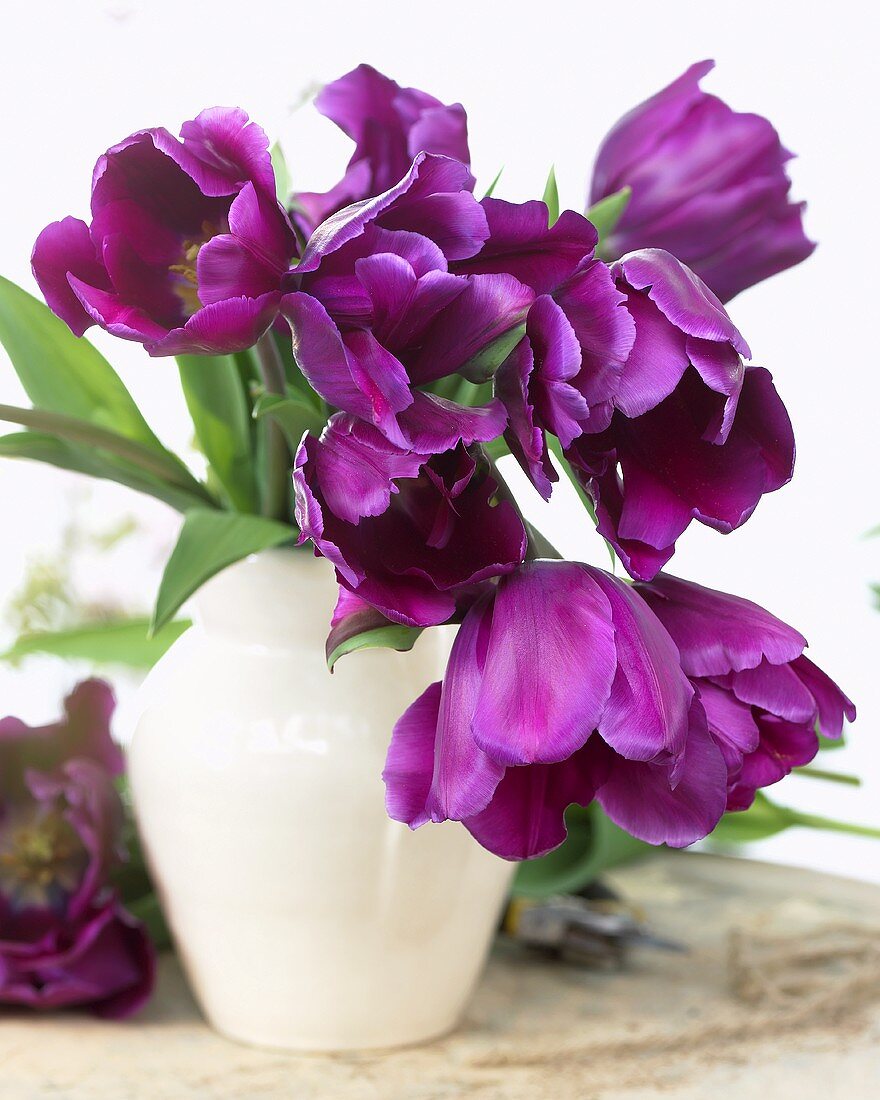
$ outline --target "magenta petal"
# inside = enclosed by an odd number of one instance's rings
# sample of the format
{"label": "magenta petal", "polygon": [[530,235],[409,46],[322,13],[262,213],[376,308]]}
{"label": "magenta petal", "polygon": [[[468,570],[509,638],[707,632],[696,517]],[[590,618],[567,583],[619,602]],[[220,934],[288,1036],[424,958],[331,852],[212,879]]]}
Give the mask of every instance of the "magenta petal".
{"label": "magenta petal", "polygon": [[372,330],[379,341],[389,348],[406,347],[413,342],[435,316],[467,288],[466,281],[443,271],[432,271],[419,278],[409,263],[402,257],[391,254],[377,254],[357,260],[355,266],[357,277],[368,293],[372,306]]}
{"label": "magenta petal", "polygon": [[728,798],[728,810],[746,810],[752,803],[757,789],[774,784],[789,774],[793,768],[807,765],[815,756],[819,747],[818,739],[812,728],[798,723],[791,723],[775,717],[764,715],[759,720],[760,740],[756,749],[744,757],[739,775],[730,790]]}
{"label": "magenta petal", "polygon": [[192,159],[178,161],[190,173],[206,196],[228,194],[251,181],[268,196],[275,195],[275,181],[266,133],[239,108],[224,108],[217,107],[204,110],[193,120],[184,123],[180,129],[184,149]]}
{"label": "magenta petal", "polygon": [[412,403],[407,375],[402,365],[365,330],[352,331],[344,338],[320,302],[304,292],[284,296],[280,307],[291,325],[294,355],[299,366],[311,386],[332,405],[377,425],[394,443],[405,446],[406,442],[397,426],[395,414]]}
{"label": "magenta petal", "polygon": [[532,291],[508,274],[469,276],[467,286],[442,313],[428,330],[421,351],[410,368],[411,379],[421,385],[453,374],[497,339],[524,322],[534,298]]}
{"label": "magenta petal", "polygon": [[506,410],[509,422],[505,436],[509,448],[537,490],[545,500],[550,500],[553,483],[559,479],[550,459],[543,431],[535,422],[529,390],[534,371],[534,359],[531,343],[527,339],[521,341],[497,371],[494,381],[495,392]]}
{"label": "magenta petal", "polygon": [[730,343],[744,358],[751,358],[750,349],[717,297],[698,276],[668,252],[650,248],[630,253],[612,267],[615,276],[622,275],[628,284],[637,290],[647,290],[649,297],[675,326],[686,334],[705,340]]}
{"label": "magenta petal", "polygon": [[[422,150],[455,158],[465,163],[469,161],[466,114],[460,104],[445,106],[432,96],[413,88],[403,88],[370,66],[363,64],[322,89],[314,102],[318,110],[336,123],[357,145],[346,174],[353,200],[386,190],[405,174],[415,156]],[[355,183],[351,178],[355,169],[363,170]],[[332,203],[324,202],[328,211],[336,208]]]}
{"label": "magenta petal", "polygon": [[155,952],[143,926],[126,912],[113,896],[101,907],[92,909],[62,936],[57,936],[38,953],[9,961],[0,998],[6,1002],[44,1010],[78,1006],[86,1007],[101,1017],[122,1018],[140,1009],[151,994],[155,978]]}
{"label": "magenta petal", "polygon": [[609,600],[584,567],[575,563],[543,561],[527,563],[500,581],[496,598],[493,623],[482,686],[473,721],[475,742],[494,759],[507,766],[565,760],[582,745],[597,726],[609,697],[617,663]]}
{"label": "magenta petal", "polygon": [[597,726],[602,737],[617,754],[632,760],[655,760],[672,759],[681,753],[687,737],[690,707],[694,694],[693,688],[681,668],[678,650],[662,624],[638,593],[629,585],[598,569],[587,567],[590,575],[604,592],[611,606],[617,656],[617,668],[608,703]]}
{"label": "magenta petal", "polygon": [[[572,325],[562,308],[550,296],[540,296],[530,309],[527,322],[527,333],[536,365],[534,373],[529,382],[527,393],[541,422],[558,437],[564,448],[582,431],[582,424],[589,415],[589,404],[573,382],[581,370],[583,360],[581,347]],[[551,481],[556,478],[547,471]]]}
{"label": "magenta petal", "polygon": [[548,227],[548,208],[540,201],[515,203],[493,198],[484,198],[481,204],[488,220],[489,238],[479,253],[457,265],[456,270],[473,274],[507,272],[529,287],[538,295],[553,292],[572,276],[583,262],[591,258],[597,241],[596,231],[590,222],[572,210],[564,211],[552,227]]}
{"label": "magenta petal", "polygon": [[791,665],[803,683],[814,697],[818,710],[818,725],[823,736],[833,739],[839,738],[842,733],[844,717],[850,722],[855,722],[857,709],[831,678],[805,656],[798,656]]}
{"label": "magenta petal", "polygon": [[460,104],[454,104],[448,107],[440,105],[423,110],[422,114],[413,125],[408,137],[409,156],[414,157],[421,151],[444,155],[466,163],[470,160],[468,141],[466,112]]}
{"label": "magenta petal", "polygon": [[703,434],[703,440],[715,443],[724,443],[728,437],[732,428],[745,375],[745,369],[739,355],[731,345],[701,340],[688,336],[686,343],[688,358],[708,387],[726,398],[714,421],[710,422]]}
{"label": "magenta petal", "polygon": [[539,857],[561,844],[566,836],[564,813],[570,804],[589,805],[598,789],[608,778],[610,763],[609,754],[594,750],[599,739],[593,736],[567,760],[553,764],[536,764],[507,769],[487,807],[479,813],[465,820],[464,824],[480,844],[500,857],[511,860],[521,860]]}
{"label": "magenta petal", "polygon": [[653,151],[665,132],[682,120],[690,109],[703,96],[698,83],[714,66],[714,62],[707,60],[691,65],[679,78],[620,119],[605,138],[599,150],[594,169],[590,204],[605,196],[617,192],[629,182],[628,169],[638,164]]}
{"label": "magenta petal", "polygon": [[755,750],[759,742],[759,731],[751,707],[737,699],[732,692],[707,680],[700,680],[699,685],[699,696],[707,716],[708,728],[722,752],[730,772],[738,774],[741,769],[743,756]]}
{"label": "magenta petal", "polygon": [[404,713],[394,727],[382,776],[386,789],[385,805],[388,815],[394,820],[403,822],[414,829],[431,820],[426,808],[434,772],[435,758],[435,744],[442,689],[440,682],[431,685]]}
{"label": "magenta petal", "polygon": [[243,351],[253,346],[269,327],[278,314],[281,297],[280,292],[265,293],[256,298],[242,297],[223,300],[204,307],[196,312],[182,328],[175,329],[158,339],[145,342],[145,348],[151,356],[190,354],[222,355]]}
{"label": "magenta petal", "polygon": [[666,318],[648,296],[635,292],[628,297],[627,308],[635,323],[635,340],[630,354],[624,366],[614,404],[628,417],[637,417],[653,408],[672,393],[689,364],[684,333]]}
{"label": "magenta petal", "polygon": [[107,274],[99,260],[86,223],[72,216],[49,225],[40,233],[34,246],[31,261],[34,276],[49,306],[71,329],[77,336],[81,336],[94,322],[94,318],[83,305],[68,280],[68,273],[72,274],[83,283],[105,291],[111,289]]}
{"label": "magenta petal", "polygon": [[73,292],[92,321],[118,337],[139,342],[158,341],[166,337],[168,331],[150,317],[142,308],[126,303],[119,295],[87,284],[70,273],[68,280]]}
{"label": "magenta petal", "polygon": [[631,351],[635,337],[635,323],[626,308],[626,296],[617,289],[608,267],[597,259],[579,270],[555,296],[574,332],[581,347],[582,369],[572,381],[591,408],[610,402],[617,393],[625,363]]}
{"label": "magenta petal", "polygon": [[505,409],[499,400],[492,400],[484,406],[472,407],[462,406],[430,393],[418,391],[413,394],[413,403],[399,415],[398,421],[414,450],[424,455],[439,453],[452,448],[459,442],[469,445],[475,442],[488,442],[498,437],[504,430],[506,422]]}
{"label": "magenta petal", "polygon": [[353,524],[358,524],[362,517],[380,515],[388,508],[392,495],[398,491],[393,479],[400,477],[415,477],[428,456],[402,450],[391,443],[374,427],[349,415],[338,413],[331,417],[323,432],[315,454],[315,470],[326,502],[336,516]]}
{"label": "magenta petal", "polygon": [[471,176],[467,167],[456,161],[428,154],[418,154],[408,172],[397,184],[378,196],[356,203],[331,216],[316,229],[309,241],[297,269],[299,274],[315,271],[323,259],[363,233],[366,227],[382,217],[380,225],[388,230],[405,230],[419,232],[436,242],[447,257],[461,258],[460,254],[474,255],[488,235],[485,214],[469,191]]}
{"label": "magenta petal", "polygon": [[503,766],[480,749],[472,733],[474,714],[483,681],[486,638],[492,624],[492,607],[485,598],[469,611],[457,633],[444,677],[438,715],[434,773],[426,808],[434,821],[461,820],[479,812],[487,805],[504,773]]}
{"label": "magenta petal", "polygon": [[673,638],[679,650],[683,667],[688,676],[709,677],[756,667],[764,660],[775,666],[795,660],[803,651],[806,641],[800,633],[751,601],[661,573],[648,584],[640,583],[635,586]]}
{"label": "magenta petal", "polygon": [[614,757],[609,780],[598,790],[597,799],[612,820],[632,835],[650,844],[666,844],[672,847],[684,847],[706,836],[714,829],[725,809],[727,798],[727,769],[723,755],[709,733],[701,704],[695,699],[692,705],[690,727],[677,783],[672,784],[670,766]]}
{"label": "magenta petal", "polygon": [[724,681],[741,701],[764,710],[788,721],[795,723],[812,725],[817,715],[817,709],[812,694],[789,664],[772,664],[764,660],[757,666],[729,674]]}
{"label": "magenta petal", "polygon": [[199,299],[206,305],[228,298],[244,295],[251,297],[279,289],[282,275],[286,272],[289,260],[295,249],[293,234],[276,202],[248,183],[235,198],[229,210],[229,234],[217,234],[200,249],[197,262]]}

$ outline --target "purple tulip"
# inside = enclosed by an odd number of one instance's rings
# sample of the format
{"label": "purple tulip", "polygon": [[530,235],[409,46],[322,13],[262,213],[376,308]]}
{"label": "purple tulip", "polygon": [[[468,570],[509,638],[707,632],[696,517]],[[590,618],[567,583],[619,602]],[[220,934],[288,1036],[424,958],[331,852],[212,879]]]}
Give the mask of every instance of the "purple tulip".
{"label": "purple tulip", "polygon": [[368,65],[361,64],[351,72],[325,86],[314,101],[317,109],[334,122],[357,144],[343,179],[326,193],[300,193],[295,196],[295,205],[305,225],[311,229],[344,206],[385,192],[405,176],[416,156],[421,152],[441,154],[469,164],[466,114],[461,104],[445,105],[431,95],[413,88],[404,88]]}
{"label": "purple tulip", "polygon": [[805,235],[802,224],[804,204],[789,201],[790,181],[784,168],[791,155],[783,147],[773,126],[761,116],[732,111],[722,100],[701,91],[698,83],[715,65],[708,60],[691,66],[681,77],[622,118],[603,141],[595,163],[590,199],[592,204],[629,186],[633,193],[620,220],[602,248],[609,259],[646,247],[668,249],[694,270],[724,302],[746,288],[805,260],[816,246]]}
{"label": "purple tulip", "polygon": [[527,314],[524,336],[495,374],[495,391],[506,407],[510,422],[505,435],[508,445],[542,496],[548,499],[557,476],[549,458],[544,432],[551,431],[566,447],[589,425],[593,431],[608,423],[624,363],[632,347],[635,328],[607,267],[593,256],[597,238],[595,228],[580,215],[566,210],[551,227],[548,223],[548,208],[543,202],[512,203],[487,197],[482,202],[490,234],[480,253],[451,265],[454,272],[485,276],[508,275],[537,295]]}
{"label": "purple tulip", "polygon": [[[281,306],[290,323],[296,360],[311,385],[329,404],[374,425],[399,448],[438,451],[450,449],[462,438],[456,421],[483,414],[460,408],[453,418],[427,417],[416,389],[469,368],[484,352],[524,322],[535,293],[509,274],[452,274],[450,264],[476,255],[489,235],[486,214],[469,189],[473,181],[466,166],[443,157],[420,154],[403,180],[386,193],[344,209],[319,226],[308,243],[300,263],[285,281],[290,290]],[[428,448],[425,433],[434,438]]]}
{"label": "purple tulip", "polygon": [[[496,436],[500,429],[494,410],[472,410],[469,425],[452,433],[465,440],[450,450],[421,453],[399,448],[368,423],[343,414],[334,414],[319,440],[307,435],[300,448],[295,463],[296,517],[301,530],[300,542],[312,539],[316,551],[334,564],[340,583],[392,620],[417,627],[445,622],[455,613],[457,594],[478,582],[512,570],[524,559],[527,535],[517,514],[509,502],[494,499],[498,487],[482,463],[464,444]],[[422,393],[419,402],[433,406],[440,421],[457,419],[457,412],[438,399]]]}
{"label": "purple tulip", "polygon": [[857,717],[854,705],[824,672],[802,654],[807,641],[795,630],[752,602],[660,573],[651,583],[635,586],[677,644],[683,668],[697,690],[707,716],[709,730],[724,755],[728,770],[728,810],[743,810],[752,804],[757,789],[779,781],[797,766],[808,764],[819,748],[816,730],[833,740],[841,736],[844,718],[851,722]]}
{"label": "purple tulip", "polygon": [[630,574],[648,581],[671,558],[678,537],[694,518],[725,533],[741,525],[751,515],[762,495],[790,481],[794,459],[794,443],[790,420],[766,369],[744,366],[741,356],[751,353],[717,298],[702,281],[667,252],[647,250],[623,258],[612,269],[635,324],[635,341],[621,374],[614,401],[616,409],[608,425],[577,438],[566,453],[595,501],[600,532],[613,544]]}
{"label": "purple tulip", "polygon": [[711,832],[724,810],[727,778],[723,755],[708,732],[704,711],[680,666],[677,647],[646,603],[627,585],[600,570],[572,562],[538,561],[521,566],[476,600],[459,629],[444,680],[430,686],[395,726],[384,775],[389,816],[415,828],[428,821],[460,820],[485,847],[507,859],[525,859],[545,853],[565,839],[564,812],[569,803],[589,804],[595,797],[619,825],[649,842],[684,846]]}
{"label": "purple tulip", "polygon": [[114,703],[109,686],[94,680],[80,684],[65,702],[65,718],[51,725],[32,728],[14,718],[0,719],[0,1002],[39,1008],[87,1006],[103,1016],[124,1016],[138,1009],[150,995],[154,977],[153,948],[142,926],[125,912],[107,881],[110,871],[125,857],[120,845],[122,807],[112,779],[121,772],[121,754],[110,738],[109,723]]}
{"label": "purple tulip", "polygon": [[143,343],[150,355],[235,352],[253,345],[277,315],[281,277],[287,271],[296,246],[292,227],[275,197],[275,182],[265,133],[239,109],[212,108],[182,126],[180,141],[163,128],[136,132],[99,158],[93,175],[90,225],[71,216],[47,226],[37,239],[32,256],[33,272],[50,308],[79,336],[94,323],[121,337]]}

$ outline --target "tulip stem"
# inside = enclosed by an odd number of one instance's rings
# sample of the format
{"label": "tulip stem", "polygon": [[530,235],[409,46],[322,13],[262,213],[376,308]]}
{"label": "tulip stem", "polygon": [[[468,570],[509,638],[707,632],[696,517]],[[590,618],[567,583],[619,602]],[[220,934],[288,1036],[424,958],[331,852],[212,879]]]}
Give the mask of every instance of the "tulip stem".
{"label": "tulip stem", "polygon": [[[282,429],[271,417],[266,420],[266,475],[262,506],[262,511],[265,516],[283,521],[289,521],[288,492],[288,478],[290,471],[290,453]],[[283,362],[270,330],[258,340],[255,348],[262,378],[266,392],[282,396],[286,395],[286,376]]]}
{"label": "tulip stem", "polygon": [[496,481],[497,487],[496,494],[499,500],[503,500],[510,504],[522,522],[526,532],[527,540],[526,560],[549,559],[557,559],[562,560],[563,556],[543,534],[525,518],[510,488],[500,472],[496,463],[483,449],[484,456],[489,465],[492,478]]}

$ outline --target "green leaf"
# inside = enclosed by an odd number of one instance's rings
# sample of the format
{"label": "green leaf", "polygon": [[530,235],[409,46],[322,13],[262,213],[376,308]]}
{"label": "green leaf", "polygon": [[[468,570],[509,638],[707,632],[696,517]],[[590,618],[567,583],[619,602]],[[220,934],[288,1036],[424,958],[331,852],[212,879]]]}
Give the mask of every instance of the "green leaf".
{"label": "green leaf", "polygon": [[148,893],[139,898],[126,900],[126,908],[134,918],[142,922],[156,950],[161,951],[173,946],[171,936],[158,897],[155,893]]}
{"label": "green leaf", "polygon": [[560,207],[557,182],[554,165],[550,170],[543,195],[543,202],[548,206],[548,227],[552,227],[559,218]]}
{"label": "green leaf", "polygon": [[35,429],[40,433],[74,444],[107,452],[115,459],[151,478],[171,485],[201,499],[203,506],[217,504],[204,486],[196,480],[187,468],[169,452],[152,448],[138,441],[104,428],[87,420],[39,408],[27,409],[0,404],[0,419]]}
{"label": "green leaf", "polygon": [[513,889],[515,894],[532,897],[544,897],[559,893],[573,893],[587,885],[608,868],[643,857],[653,850],[651,846],[634,838],[610,821],[598,805],[594,803],[586,809],[573,805],[568,808],[565,818],[568,835],[560,847],[540,858],[520,863],[515,877]]}
{"label": "green leaf", "polygon": [[352,635],[341,641],[327,655],[328,668],[332,671],[335,664],[344,655],[364,649],[379,648],[389,648],[403,652],[411,650],[422,630],[394,623]]}
{"label": "green leaf", "polygon": [[488,198],[492,196],[501,177],[504,170],[504,166],[502,166],[493,179],[485,193],[484,198]]}
{"label": "green leaf", "polygon": [[711,841],[726,844],[742,844],[764,839],[778,834],[794,824],[792,812],[785,807],[772,802],[759,791],[752,806],[746,811],[726,813],[711,834]]}
{"label": "green leaf", "polygon": [[204,510],[194,510],[187,513],[180,535],[163,574],[152,621],[152,631],[156,632],[170,621],[183,604],[201,585],[228,566],[250,555],[293,540],[296,532],[291,526],[259,516]]}
{"label": "green leaf", "polygon": [[264,393],[258,400],[254,408],[253,416],[258,420],[267,417],[275,421],[281,428],[289,445],[291,452],[294,456],[306,430],[318,436],[327,421],[308,403],[293,395],[283,396],[271,393]]}
{"label": "green leaf", "polygon": [[523,338],[526,330],[525,321],[503,333],[480,351],[460,368],[458,373],[470,382],[480,384],[491,379],[497,370]]}
{"label": "green leaf", "polygon": [[0,339],[29,398],[36,407],[87,421],[161,452],[168,453],[149,427],[121,380],[107,361],[86,339],[76,337],[44,304],[5,278],[0,277]]}
{"label": "green leaf", "polygon": [[191,624],[188,620],[177,620],[169,623],[153,635],[149,635],[150,621],[145,617],[91,624],[67,630],[22,635],[0,658],[13,663],[33,654],[51,655],[66,659],[90,661],[96,664],[118,664],[130,667],[146,669],[152,667]]}
{"label": "green leaf", "polygon": [[180,355],[177,359],[184,396],[192,419],[198,444],[233,508],[242,512],[259,512],[260,503],[256,475],[253,432],[250,420],[250,404],[244,385],[239,365],[233,356]]}
{"label": "green leaf", "polygon": [[632,191],[631,187],[624,187],[619,191],[603,198],[593,205],[587,212],[586,216],[596,229],[599,237],[599,247],[613,232],[626,209],[631,197]]}
{"label": "green leaf", "polygon": [[196,494],[152,476],[144,471],[106,452],[67,442],[54,436],[38,432],[26,431],[0,437],[0,457],[37,461],[96,478],[110,480],[160,500],[179,511],[184,512],[193,507],[206,508],[206,499],[202,493]]}
{"label": "green leaf", "polygon": [[270,156],[276,183],[276,196],[282,205],[286,204],[292,189],[291,177],[284,153],[279,142],[275,141],[270,150]]}

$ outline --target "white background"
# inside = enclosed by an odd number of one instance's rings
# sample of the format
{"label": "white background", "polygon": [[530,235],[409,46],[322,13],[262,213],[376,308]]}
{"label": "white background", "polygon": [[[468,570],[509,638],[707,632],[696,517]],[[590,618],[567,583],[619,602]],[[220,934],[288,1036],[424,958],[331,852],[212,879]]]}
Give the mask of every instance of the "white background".
{"label": "white background", "polygon": [[[682,539],[673,567],[681,575],[753,598],[800,628],[812,642],[810,653],[858,702],[861,714],[844,751],[824,757],[825,766],[862,775],[861,791],[800,779],[789,781],[774,793],[802,808],[880,827],[880,672],[877,667],[880,613],[872,607],[869,584],[880,579],[880,543],[863,536],[880,521],[877,351],[867,325],[875,317],[877,214],[876,61],[867,5],[747,2],[730,5],[695,3],[369,3],[165,2],[43,0],[6,12],[0,86],[4,108],[4,211],[0,271],[33,290],[28,261],[33,239],[44,224],[68,213],[87,216],[91,168],[99,152],[135,129],[156,124],[173,129],[206,105],[241,105],[284,145],[297,187],[320,190],[337,179],[350,152],[348,140],[304,103],[313,88],[366,60],[397,79],[468,107],[475,172],[484,185],[504,166],[499,196],[518,200],[540,195],[549,166],[555,162],[563,204],[581,210],[593,150],[614,119],[701,57],[715,57],[719,67],[703,84],[738,108],[767,114],[799,157],[792,167],[796,195],[809,199],[808,231],[821,245],[806,265],[740,295],[730,309],[760,363],[771,369],[795,423],[799,457],[794,483],[764,501],[746,527],[726,538],[696,527]],[[0,467],[0,603],[18,586],[26,560],[51,548],[79,486],[73,477],[33,466],[9,463]],[[185,446],[188,439],[172,361],[148,360],[139,348],[98,335],[95,340],[119,369],[154,426],[172,446]],[[880,880],[880,843],[800,830],[759,845],[758,855]],[[15,672],[0,668],[0,711],[47,719],[74,672],[38,660]],[[565,493],[548,508],[536,500],[531,511],[564,550],[604,565],[603,548]],[[115,588],[133,606],[148,599],[158,558],[151,552],[124,556],[91,582]],[[124,492],[107,489],[93,497],[92,506],[106,522],[133,502]],[[0,362],[0,401],[24,402],[11,368]],[[149,509],[161,545],[171,521],[159,507]]]}

